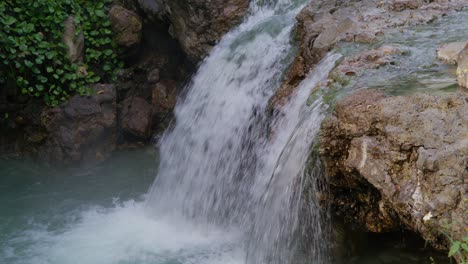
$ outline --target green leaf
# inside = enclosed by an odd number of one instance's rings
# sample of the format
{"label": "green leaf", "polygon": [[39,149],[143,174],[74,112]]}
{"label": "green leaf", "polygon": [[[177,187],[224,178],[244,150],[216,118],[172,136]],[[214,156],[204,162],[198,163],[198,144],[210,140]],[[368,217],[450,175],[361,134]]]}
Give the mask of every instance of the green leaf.
{"label": "green leaf", "polygon": [[7,18],[3,20],[3,24],[7,25],[8,26],[12,25],[13,24],[17,21],[14,17],[8,16]]}
{"label": "green leaf", "polygon": [[468,244],[464,243],[462,243],[461,246],[464,250],[468,252]]}
{"label": "green leaf", "polygon": [[47,54],[46,55],[47,59],[49,59],[49,60],[54,58],[57,53],[54,51],[49,51],[45,53]]}
{"label": "green leaf", "polygon": [[460,247],[460,243],[461,242],[457,241],[453,243],[450,249],[448,256],[451,257],[459,251]]}
{"label": "green leaf", "polygon": [[107,56],[111,55],[113,52],[112,50],[108,49],[102,52]]}
{"label": "green leaf", "polygon": [[35,28],[33,24],[27,24],[23,27],[23,31],[26,33],[30,33],[35,30],[33,29]]}
{"label": "green leaf", "polygon": [[28,60],[24,60],[24,62],[26,66],[26,67],[30,68],[34,65],[33,64],[32,62]]}
{"label": "green leaf", "polygon": [[49,73],[53,72],[53,68],[52,67],[48,67],[47,66],[46,71]]}
{"label": "green leaf", "polygon": [[96,16],[101,17],[105,17],[106,15],[103,10],[95,10],[95,12],[94,12]]}

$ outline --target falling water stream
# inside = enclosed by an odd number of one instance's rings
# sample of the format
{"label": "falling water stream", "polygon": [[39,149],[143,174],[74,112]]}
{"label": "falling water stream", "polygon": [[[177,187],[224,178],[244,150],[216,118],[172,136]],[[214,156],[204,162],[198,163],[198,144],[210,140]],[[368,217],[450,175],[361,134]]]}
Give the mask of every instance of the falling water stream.
{"label": "falling water stream", "polygon": [[[267,116],[268,103],[279,84],[292,50],[290,38],[296,15],[303,5],[295,1],[277,1],[261,6],[253,4],[252,13],[240,27],[227,34],[201,65],[188,88],[188,93],[175,109],[176,124],[161,140],[161,155],[159,171],[148,198],[146,207],[157,217],[163,214],[175,218],[189,219],[194,225],[213,226],[238,232],[243,240],[247,263],[289,263],[294,258],[296,247],[294,241],[300,240],[298,234],[301,194],[299,186],[310,147],[323,117],[323,106],[319,99],[311,106],[305,105],[310,90],[328,75],[339,56],[329,55],[302,84],[292,100],[280,110],[275,118]],[[323,263],[323,247],[313,247],[308,257],[314,263]],[[315,207],[313,219],[315,224],[319,223],[320,210]],[[318,231],[314,240],[308,243],[318,244],[322,237]]]}

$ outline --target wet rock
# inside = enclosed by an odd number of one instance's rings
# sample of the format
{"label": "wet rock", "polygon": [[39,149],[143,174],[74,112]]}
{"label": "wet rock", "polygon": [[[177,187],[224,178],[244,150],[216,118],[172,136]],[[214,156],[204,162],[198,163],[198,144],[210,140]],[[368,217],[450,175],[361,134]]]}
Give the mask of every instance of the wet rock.
{"label": "wet rock", "polygon": [[159,81],[160,77],[160,70],[157,68],[154,69],[148,73],[147,78],[148,82],[153,83],[154,83],[158,81]]}
{"label": "wet rock", "polygon": [[440,1],[429,3],[419,0],[402,0],[380,1],[373,0],[351,1],[331,0],[333,1],[310,1],[297,16],[296,38],[299,42],[299,50],[281,86],[271,101],[272,108],[285,103],[293,92],[295,88],[315,66],[339,41],[366,43],[374,43],[386,34],[400,30],[405,27],[426,23],[456,10],[460,10],[468,6],[467,2],[463,0],[445,1]]}
{"label": "wet rock", "polygon": [[[352,215],[345,220],[372,232],[381,232],[401,226],[414,231],[435,246],[442,247],[448,244],[441,232],[450,232],[455,240],[461,240],[468,222],[466,201],[468,184],[465,178],[466,158],[468,154],[468,107],[466,98],[458,93],[445,96],[419,95],[408,97],[388,97],[377,91],[361,90],[344,99],[337,104],[334,114],[324,122],[322,129],[321,153],[325,161],[331,186],[332,202],[335,209],[345,215]],[[432,221],[425,223],[422,218],[430,212],[433,216]],[[452,223],[447,228],[445,222]]]}
{"label": "wet rock", "polygon": [[120,125],[124,133],[126,133],[138,139],[147,140],[151,135],[152,109],[151,105],[142,98],[138,97],[130,97],[125,99],[122,103],[122,108],[120,116]]}
{"label": "wet rock", "polygon": [[153,115],[158,115],[162,114],[164,115],[170,112],[174,109],[176,103],[177,95],[177,84],[173,81],[167,80],[163,80],[155,85],[153,89],[152,96],[152,102],[153,110],[152,108]]}
{"label": "wet rock", "polygon": [[456,72],[459,85],[463,87],[468,88],[468,44],[467,44],[464,49],[464,50],[459,53],[458,58],[457,60],[458,64],[457,72]]}
{"label": "wet rock", "polygon": [[390,64],[394,61],[394,57],[398,55],[402,55],[405,51],[400,48],[395,46],[388,45],[384,45],[374,50],[366,51],[361,53],[354,56],[345,58],[335,70],[334,72],[344,75],[351,76],[357,75],[358,76],[365,72],[365,70],[370,69],[374,69],[386,65]]}
{"label": "wet rock", "polygon": [[461,41],[459,42],[455,42],[443,44],[437,48],[437,56],[440,60],[450,64],[456,64],[457,62],[458,56],[460,52],[464,49],[467,44],[468,46],[468,41]]}
{"label": "wet rock", "polygon": [[247,10],[249,5],[250,0],[215,0],[211,1],[189,0],[174,0],[170,1],[165,1],[161,4],[171,23],[171,31],[174,37],[178,39],[183,49],[190,59],[197,61],[204,57],[221,37],[234,25],[240,22]]}
{"label": "wet rock", "polygon": [[141,39],[142,22],[140,17],[134,12],[123,7],[118,5],[113,5],[109,12],[109,15],[112,28],[116,35],[115,38],[117,44],[124,47],[131,47],[140,43]]}
{"label": "wet rock", "polygon": [[42,125],[48,135],[46,140],[39,152],[42,158],[50,161],[71,162],[92,161],[106,159],[114,149],[116,144],[116,133],[117,129],[116,110],[116,96],[115,91],[112,85],[95,85],[93,88],[96,94],[88,97],[74,96],[65,104],[54,108],[48,108],[44,110],[41,115]]}
{"label": "wet rock", "polygon": [[161,19],[164,15],[164,11],[162,1],[158,0],[138,0],[136,1],[138,6],[145,14],[150,20]]}

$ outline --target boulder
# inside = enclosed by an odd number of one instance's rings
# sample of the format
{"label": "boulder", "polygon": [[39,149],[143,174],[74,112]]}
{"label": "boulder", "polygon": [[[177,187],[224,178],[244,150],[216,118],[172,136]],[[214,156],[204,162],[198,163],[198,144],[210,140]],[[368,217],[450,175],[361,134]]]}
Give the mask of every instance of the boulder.
{"label": "boulder", "polygon": [[458,56],[468,43],[468,41],[461,41],[459,42],[455,42],[447,43],[440,45],[437,49],[437,57],[442,61],[449,64],[456,64],[457,62]]}
{"label": "boulder", "polygon": [[[454,240],[461,240],[465,234],[465,229],[468,224],[466,198],[468,194],[468,183],[466,179],[466,158],[468,154],[468,104],[465,97],[458,94],[439,96],[423,94],[406,97],[388,97],[379,91],[361,90],[338,102],[334,114],[323,123],[321,134],[321,153],[327,169],[332,197],[331,201],[335,211],[340,212],[348,222],[372,232],[382,232],[404,228],[412,230],[437,247],[444,248],[450,243],[443,233],[449,233]],[[426,222],[430,214],[433,218]]]}
{"label": "boulder", "polygon": [[459,85],[465,88],[468,88],[468,43],[463,50],[459,53],[458,58],[457,60],[458,64],[457,72],[456,72]]}
{"label": "boulder", "polygon": [[63,105],[52,108],[48,108],[44,109],[41,115],[41,121],[47,135],[47,139],[40,149],[41,157],[49,161],[74,162],[102,160],[108,157],[115,148],[117,136],[116,101],[116,95],[113,85],[94,85],[95,95],[84,97],[78,95],[71,97],[69,101]]}
{"label": "boulder", "polygon": [[136,0],[138,7],[143,11],[147,18],[151,19],[149,20],[161,19],[164,15],[163,5],[162,0]]}
{"label": "boulder", "polygon": [[176,104],[177,94],[177,86],[176,82],[169,80],[163,80],[156,84],[153,89],[152,94],[152,109],[153,115],[158,115],[162,114],[165,115],[173,110]]}
{"label": "boulder", "polygon": [[140,17],[134,12],[123,7],[118,5],[113,5],[109,12],[109,15],[112,28],[115,33],[115,39],[117,44],[124,47],[131,47],[140,43],[141,39],[142,22]]}
{"label": "boulder", "polygon": [[151,121],[152,109],[151,105],[142,98],[138,97],[127,97],[122,103],[122,107],[120,117],[120,125],[124,133],[129,134],[136,138],[146,140],[151,136]]}
{"label": "boulder", "polygon": [[190,0],[182,0],[160,1],[160,6],[165,12],[171,23],[171,33],[179,42],[182,48],[191,60],[197,61],[204,57],[224,34],[235,25],[240,22],[248,10],[250,0],[214,0],[210,1]]}

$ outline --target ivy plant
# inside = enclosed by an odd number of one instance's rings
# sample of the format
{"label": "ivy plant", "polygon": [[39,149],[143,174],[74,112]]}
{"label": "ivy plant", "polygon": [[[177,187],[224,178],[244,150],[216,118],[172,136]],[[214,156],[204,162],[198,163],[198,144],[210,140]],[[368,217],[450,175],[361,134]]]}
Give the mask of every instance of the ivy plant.
{"label": "ivy plant", "polygon": [[[122,65],[118,58],[116,45],[113,41],[111,27],[107,12],[112,0],[97,0],[93,1],[81,0],[1,0],[0,5],[0,86],[13,84],[22,93],[29,96],[43,98],[48,105],[55,106],[65,101],[73,94],[85,95],[90,93],[90,85],[99,82],[108,82],[114,79],[117,71]],[[67,47],[63,40],[64,30],[64,23],[69,16],[74,17],[75,36],[84,35],[84,61],[72,63],[67,53]]]}

